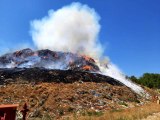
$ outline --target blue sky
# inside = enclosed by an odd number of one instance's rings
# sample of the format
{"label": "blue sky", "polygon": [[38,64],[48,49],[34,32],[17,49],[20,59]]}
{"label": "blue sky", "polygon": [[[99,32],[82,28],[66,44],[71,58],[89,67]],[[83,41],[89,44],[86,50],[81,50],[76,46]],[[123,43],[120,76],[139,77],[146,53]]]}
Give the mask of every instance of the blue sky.
{"label": "blue sky", "polygon": [[[160,6],[160,0],[98,0],[76,0],[83,4],[87,4],[89,7],[94,8],[101,18],[100,23],[102,28],[100,34],[99,38],[102,44],[106,45],[105,54],[110,57],[111,61],[117,65],[125,74],[130,75],[134,75],[139,76],[146,72],[160,73]],[[28,46],[34,47],[31,36],[29,35],[30,25],[30,21],[35,19],[39,19],[47,15],[48,10],[52,9],[57,10],[63,6],[77,1],[67,0],[6,0],[0,0],[0,53],[3,53],[8,50],[15,49],[23,47]]]}

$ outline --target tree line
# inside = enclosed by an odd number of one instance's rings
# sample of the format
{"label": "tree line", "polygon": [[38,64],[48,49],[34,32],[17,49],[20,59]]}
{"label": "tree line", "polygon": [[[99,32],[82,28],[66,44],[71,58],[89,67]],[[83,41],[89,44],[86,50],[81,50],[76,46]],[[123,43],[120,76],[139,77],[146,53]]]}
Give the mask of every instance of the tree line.
{"label": "tree line", "polygon": [[141,77],[137,78],[138,77],[132,76],[128,77],[129,79],[136,83],[146,86],[150,88],[155,88],[160,89],[160,74],[150,73],[144,73]]}

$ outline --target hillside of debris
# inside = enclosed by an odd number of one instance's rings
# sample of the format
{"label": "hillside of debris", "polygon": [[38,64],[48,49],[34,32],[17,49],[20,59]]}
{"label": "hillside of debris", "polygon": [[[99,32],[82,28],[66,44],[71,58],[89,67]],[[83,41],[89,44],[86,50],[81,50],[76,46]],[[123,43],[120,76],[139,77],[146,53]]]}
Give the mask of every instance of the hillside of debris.
{"label": "hillside of debris", "polygon": [[65,70],[50,70],[42,68],[15,68],[11,69],[0,69],[0,104],[9,104],[16,103],[20,104],[19,111],[25,102],[28,104],[30,110],[28,116],[30,118],[41,118],[45,115],[49,115],[50,117],[57,118],[75,113],[78,114],[82,114],[85,112],[103,112],[107,110],[114,110],[123,109],[143,104],[146,102],[144,98],[141,97],[135,93],[129,88],[123,85],[123,84],[116,80],[107,76],[104,76],[100,74],[81,71]]}
{"label": "hillside of debris", "polygon": [[[33,119],[38,118],[44,118],[44,116],[48,116],[52,119],[54,118],[58,119],[67,116],[71,114],[82,115],[87,113],[92,114],[101,114],[105,111],[110,110],[119,110],[141,105],[147,102],[143,97],[137,94],[129,88],[119,81],[111,77],[100,74],[101,72],[94,59],[93,59],[88,56],[84,56],[76,54],[46,50],[42,50],[34,51],[30,49],[25,49],[15,52],[6,54],[0,57],[0,104],[19,104],[19,110],[21,110],[23,105],[27,103],[29,110],[28,117]],[[107,65],[104,66],[107,67]]]}
{"label": "hillside of debris", "polygon": [[75,53],[56,51],[52,51],[47,49],[34,51],[28,48],[26,49],[25,49],[17,51],[0,56],[0,68],[36,68],[34,67],[41,68],[52,69],[71,70],[89,71],[92,72],[98,72],[100,71],[98,66],[96,64],[95,60],[92,58],[88,56],[76,54]]}
{"label": "hillside of debris", "polygon": [[135,106],[138,105],[143,104],[143,100],[129,89],[127,87],[123,86],[111,85],[107,83],[84,82],[75,82],[73,83],[67,83],[69,84],[61,83],[50,83],[28,84],[10,84],[1,86],[0,93],[0,103],[3,104],[9,104],[16,103],[20,104],[19,110],[21,109],[25,102],[28,104],[30,110],[28,114],[30,118],[42,118],[44,115],[49,114],[49,116],[55,117],[58,118],[67,115],[75,113],[82,113],[86,111],[95,112],[103,112],[107,110],[117,110]]}

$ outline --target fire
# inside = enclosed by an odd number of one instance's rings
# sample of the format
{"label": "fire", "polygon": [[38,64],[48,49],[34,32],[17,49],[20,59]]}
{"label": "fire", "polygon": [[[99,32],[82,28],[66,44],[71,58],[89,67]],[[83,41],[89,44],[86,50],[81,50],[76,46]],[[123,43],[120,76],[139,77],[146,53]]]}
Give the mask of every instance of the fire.
{"label": "fire", "polygon": [[90,67],[92,66],[86,65],[85,66],[84,65],[82,69],[88,71],[92,70],[94,68]]}
{"label": "fire", "polygon": [[87,61],[91,62],[95,62],[95,60],[88,56],[84,55],[82,57]]}
{"label": "fire", "polygon": [[58,69],[79,70],[91,72],[95,72],[99,71],[99,67],[97,66],[95,61],[90,57],[85,55],[83,56],[81,55],[68,52],[67,53],[63,52],[51,51],[46,49],[44,50],[32,51],[32,50],[28,48],[29,49],[25,49],[18,51],[14,52],[8,55],[7,54],[1,57],[0,58],[0,63],[4,64],[4,66],[8,67],[8,66],[20,68],[25,67],[23,68],[39,67],[43,67],[49,69]]}

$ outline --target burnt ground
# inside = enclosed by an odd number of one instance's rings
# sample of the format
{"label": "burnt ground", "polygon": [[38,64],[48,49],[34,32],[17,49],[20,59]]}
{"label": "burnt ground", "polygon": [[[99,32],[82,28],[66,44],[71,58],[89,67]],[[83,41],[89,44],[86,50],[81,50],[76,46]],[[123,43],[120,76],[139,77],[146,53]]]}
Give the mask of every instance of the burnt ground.
{"label": "burnt ground", "polygon": [[0,69],[0,84],[15,83],[28,83],[33,82],[31,83],[48,82],[65,83],[72,83],[77,81],[90,82],[99,82],[97,83],[103,82],[107,82],[108,84],[115,85],[120,85],[118,86],[124,85],[118,81],[108,76],[105,76],[100,74],[87,72],[83,71],[65,70],[52,70],[41,68],[14,68],[8,69],[4,68],[6,69]]}
{"label": "burnt ground", "polygon": [[0,69],[0,104],[9,104],[16,103],[20,104],[19,111],[23,105],[26,101],[30,110],[28,116],[31,118],[39,117],[40,118],[47,114],[49,116],[58,118],[62,116],[68,115],[72,113],[82,113],[85,111],[100,111],[102,112],[108,110],[116,110],[136,106],[134,105],[139,105],[143,103],[143,99],[128,88],[118,81],[112,78],[95,73],[84,72],[68,70],[50,70],[37,68],[25,69],[16,68],[12,69]]}

